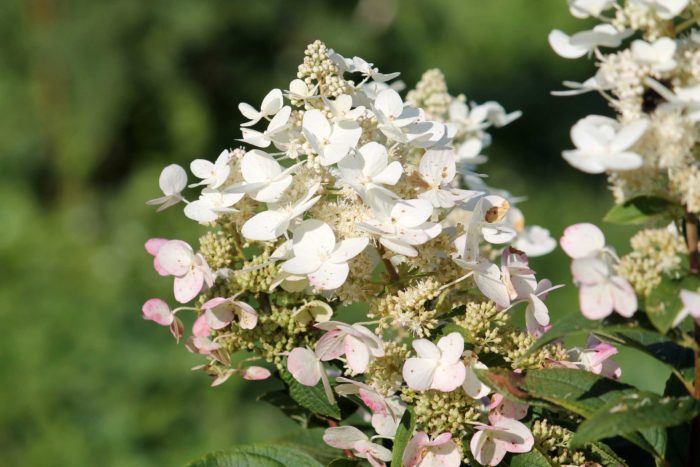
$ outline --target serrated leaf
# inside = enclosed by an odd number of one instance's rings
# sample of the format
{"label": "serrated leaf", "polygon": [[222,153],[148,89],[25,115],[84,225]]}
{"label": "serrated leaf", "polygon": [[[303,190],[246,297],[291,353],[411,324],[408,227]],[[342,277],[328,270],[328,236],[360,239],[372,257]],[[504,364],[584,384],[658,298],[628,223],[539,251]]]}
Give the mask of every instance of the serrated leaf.
{"label": "serrated leaf", "polygon": [[320,383],[316,386],[305,386],[297,382],[291,374],[284,370],[280,370],[280,376],[287,386],[291,397],[303,407],[317,414],[339,420],[341,419],[341,415],[340,410],[337,404],[332,404],[328,399]]}
{"label": "serrated leaf", "polygon": [[255,444],[237,447],[228,450],[215,452],[208,454],[201,459],[195,461],[189,464],[189,467],[247,467],[253,465],[257,467],[286,467],[290,466],[323,467],[324,464],[319,462],[309,455],[302,451],[285,446],[280,446],[272,444]]}
{"label": "serrated leaf", "polygon": [[674,217],[674,213],[670,211],[677,206],[670,201],[663,198],[651,196],[639,196],[620,204],[614,205],[602,219],[606,222],[616,224],[638,224],[658,220],[665,215],[669,217]]}
{"label": "serrated leaf", "polygon": [[623,436],[637,431],[639,427],[652,428],[665,428],[681,424],[700,414],[700,403],[691,397],[679,398],[662,397],[652,393],[642,393],[638,394],[628,394],[603,406],[583,422],[579,427],[571,442],[572,448],[581,447],[587,443],[615,436]]}
{"label": "serrated leaf", "polygon": [[680,280],[674,280],[664,276],[659,285],[652,290],[646,300],[646,310],[648,318],[652,323],[661,333],[666,334],[672,326],[673,322],[683,307],[679,294],[681,289],[697,290],[700,285],[700,278],[693,276],[688,276]]}
{"label": "serrated leaf", "polygon": [[586,447],[590,453],[590,459],[601,464],[602,467],[627,467],[628,464],[621,458],[607,445],[601,442],[596,442],[587,445]]}
{"label": "serrated leaf", "polygon": [[535,447],[530,452],[514,455],[511,460],[510,467],[553,467],[557,465],[538,449]]}
{"label": "serrated leaf", "polygon": [[408,407],[404,413],[397,428],[392,449],[392,465],[401,466],[402,464],[402,460],[405,449],[414,432],[416,423],[416,418],[412,408]]}
{"label": "serrated leaf", "polygon": [[[564,409],[588,419],[602,407],[619,400],[624,396],[641,394],[633,387],[586,371],[566,368],[532,369],[522,374],[493,371],[477,373],[484,383],[499,390],[505,397],[521,399],[535,405],[546,404]],[[652,428],[629,433],[623,437],[657,456],[663,456],[663,447],[660,443],[658,430]]]}

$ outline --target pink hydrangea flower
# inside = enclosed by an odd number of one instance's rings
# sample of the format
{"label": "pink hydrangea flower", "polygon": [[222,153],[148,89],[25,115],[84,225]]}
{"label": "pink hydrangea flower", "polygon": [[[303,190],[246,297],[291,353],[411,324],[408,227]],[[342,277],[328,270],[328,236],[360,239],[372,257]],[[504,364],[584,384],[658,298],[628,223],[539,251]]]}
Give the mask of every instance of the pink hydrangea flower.
{"label": "pink hydrangea flower", "polygon": [[204,321],[209,328],[217,330],[226,327],[237,317],[241,328],[246,329],[253,329],[257,325],[258,317],[257,312],[248,304],[244,302],[225,298],[213,298],[202,305]]}
{"label": "pink hydrangea flower", "polygon": [[174,293],[176,300],[182,303],[187,303],[198,295],[205,286],[212,287],[214,279],[214,275],[201,254],[196,254],[186,242],[179,240],[169,240],[160,246],[155,259],[164,272],[175,277],[174,284]]}
{"label": "pink hydrangea flower", "polygon": [[490,413],[489,418],[491,425],[485,425],[477,426],[477,430],[470,442],[470,449],[474,458],[482,465],[497,466],[508,452],[515,453],[529,452],[534,444],[534,438],[528,427],[519,421],[496,414]]}
{"label": "pink hydrangea flower", "polygon": [[425,432],[417,432],[410,440],[405,449],[402,461],[403,467],[459,467],[461,464],[461,454],[457,445],[452,439],[452,433],[441,433],[432,440],[429,437]]}

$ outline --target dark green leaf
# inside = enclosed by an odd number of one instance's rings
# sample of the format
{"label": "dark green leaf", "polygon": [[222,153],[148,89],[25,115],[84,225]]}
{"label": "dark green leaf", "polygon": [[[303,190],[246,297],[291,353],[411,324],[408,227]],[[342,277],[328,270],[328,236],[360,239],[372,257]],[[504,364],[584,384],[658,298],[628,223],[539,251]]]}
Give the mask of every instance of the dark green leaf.
{"label": "dark green leaf", "polygon": [[[565,409],[585,418],[589,418],[602,407],[619,400],[625,396],[639,396],[640,392],[631,386],[582,370],[563,368],[529,370],[523,374],[499,372],[477,372],[480,379],[509,398],[517,398],[536,405],[544,403]],[[624,437],[646,450],[658,456],[664,455],[659,439],[658,429],[651,429],[651,431],[640,434],[635,432],[626,433]]]}
{"label": "dark green leaf", "polygon": [[324,464],[331,462],[338,457],[339,450],[326,444],[323,440],[323,434],[327,428],[314,428],[308,429],[300,430],[275,441],[275,445],[286,446],[302,451],[311,456],[318,461]]}
{"label": "dark green leaf", "polygon": [[627,463],[621,458],[607,445],[601,442],[597,442],[586,445],[586,449],[591,453],[587,457],[605,467],[627,467]]}
{"label": "dark green leaf", "polygon": [[291,397],[303,407],[317,414],[328,417],[340,420],[341,416],[340,410],[337,404],[332,404],[328,399],[320,383],[316,386],[312,387],[303,385],[297,382],[289,372],[281,369],[280,376],[287,386]]}
{"label": "dark green leaf", "polygon": [[412,408],[407,408],[402,417],[398,426],[394,440],[392,452],[392,465],[401,466],[404,451],[415,429],[416,419]]}
{"label": "dark green leaf", "polygon": [[510,467],[553,467],[558,465],[552,461],[535,446],[530,452],[514,455],[510,463]]}
{"label": "dark green leaf", "polygon": [[680,280],[674,280],[664,276],[661,282],[649,295],[646,301],[646,310],[649,319],[659,331],[664,334],[668,332],[671,327],[673,322],[683,307],[679,294],[681,289],[697,290],[700,285],[700,279],[694,276],[688,276]]}
{"label": "dark green leaf", "polygon": [[331,462],[327,464],[327,467],[356,467],[360,466],[360,465],[359,461],[351,459],[345,458],[338,458],[331,461]]}
{"label": "dark green leaf", "polygon": [[663,397],[650,393],[641,393],[639,394],[628,394],[608,403],[599,409],[580,425],[571,443],[572,448],[581,447],[587,443],[615,436],[623,436],[636,432],[641,426],[647,429],[658,428],[664,428],[681,424],[691,419],[700,413],[700,403],[694,399],[688,397],[682,398]]}
{"label": "dark green leaf", "polygon": [[605,222],[616,224],[638,224],[657,220],[667,214],[669,218],[675,216],[670,210],[677,206],[670,201],[662,198],[650,196],[639,196],[624,203],[613,206],[604,217]]}
{"label": "dark green leaf", "polygon": [[204,457],[189,464],[189,467],[247,467],[251,466],[262,467],[285,467],[294,466],[317,467],[323,467],[324,464],[319,462],[309,455],[302,451],[285,446],[280,446],[272,444],[255,444],[253,445],[241,446],[229,450],[216,452],[208,454]]}

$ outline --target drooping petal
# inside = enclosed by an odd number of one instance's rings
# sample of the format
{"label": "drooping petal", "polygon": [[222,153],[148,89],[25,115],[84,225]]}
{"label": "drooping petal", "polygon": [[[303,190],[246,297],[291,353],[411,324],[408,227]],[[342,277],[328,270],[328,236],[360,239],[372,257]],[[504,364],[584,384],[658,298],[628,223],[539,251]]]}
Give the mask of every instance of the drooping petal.
{"label": "drooping petal", "polygon": [[258,320],[258,315],[255,309],[246,302],[238,301],[233,301],[232,304],[234,305],[236,314],[238,318],[240,327],[243,329],[253,329],[256,327]]}
{"label": "drooping petal", "polygon": [[162,326],[169,326],[174,322],[175,317],[166,302],[160,299],[154,298],[146,301],[142,308],[142,315],[144,319],[153,321]]}
{"label": "drooping petal", "polygon": [[352,426],[342,426],[338,427],[332,427],[325,430],[323,437],[325,443],[333,447],[340,449],[353,449],[356,443],[363,441],[367,441],[368,437],[358,429]]}
{"label": "drooping petal", "polygon": [[191,269],[188,273],[183,276],[177,277],[174,280],[174,295],[177,301],[181,303],[187,303],[196,297],[201,291],[204,284],[204,273],[199,269]]}
{"label": "drooping petal", "polygon": [[338,329],[334,329],[327,332],[320,338],[316,344],[315,351],[316,354],[321,361],[328,361],[341,357],[345,351],[345,345],[344,341],[346,336],[344,332]]}
{"label": "drooping petal", "polygon": [[294,378],[300,383],[307,386],[316,386],[320,380],[323,369],[315,354],[309,349],[299,347],[294,349],[288,354],[287,368]]}
{"label": "drooping petal", "polygon": [[505,449],[501,446],[496,444],[490,436],[490,430],[477,430],[470,442],[470,449],[474,457],[481,465],[490,466],[496,466],[501,462],[506,453]]}
{"label": "drooping petal", "polygon": [[256,366],[251,366],[244,369],[242,375],[243,379],[248,380],[254,381],[267,379],[271,376],[271,372],[267,369],[262,367]]}
{"label": "drooping petal", "polygon": [[534,438],[529,428],[519,421],[504,417],[499,417],[494,425],[502,430],[493,430],[490,435],[496,443],[500,445],[508,452],[519,453],[529,452],[532,448],[534,444]]}
{"label": "drooping petal", "polygon": [[344,340],[344,352],[347,360],[348,366],[354,373],[364,373],[366,370],[369,363],[369,356],[370,358],[369,350],[362,340],[352,336],[346,336]]}

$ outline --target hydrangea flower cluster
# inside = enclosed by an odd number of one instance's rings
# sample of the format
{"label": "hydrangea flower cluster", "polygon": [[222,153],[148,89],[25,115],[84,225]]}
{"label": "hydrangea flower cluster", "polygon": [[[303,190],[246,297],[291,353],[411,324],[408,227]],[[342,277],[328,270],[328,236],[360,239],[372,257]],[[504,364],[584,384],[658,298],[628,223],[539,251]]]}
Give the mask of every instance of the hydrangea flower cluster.
{"label": "hydrangea flower cluster", "polygon": [[568,35],[558,30],[553,30],[548,39],[555,52],[564,58],[573,59],[588,55],[595,57],[597,73],[581,83],[565,82],[569,90],[553,93],[560,95],[574,95],[595,90],[606,99],[617,114],[616,118],[594,115],[582,118],[571,128],[571,138],[575,149],[564,151],[563,156],[574,167],[587,173],[607,173],[616,203],[622,204],[642,194],[658,196],[687,207],[690,213],[700,214],[700,170],[696,156],[697,152],[700,92],[700,36],[695,29],[699,4],[690,0],[629,0],[619,3],[613,0],[569,0],[570,11],[576,18],[594,18],[602,23],[592,29]]}
{"label": "hydrangea flower cluster", "polygon": [[[559,341],[529,353],[530,347],[551,324],[545,300],[556,287],[546,279],[538,280],[527,258],[548,253],[557,245],[544,228],[526,225],[509,192],[489,187],[474,169],[487,158],[481,152],[491,143],[487,129],[504,126],[519,116],[494,102],[476,104],[450,94],[439,70],[428,70],[415,88],[402,98],[398,73],[384,73],[360,57],[344,58],[318,40],[307,47],[296,77],[287,88],[270,90],[259,106],[242,103],[238,108],[247,120],[241,127],[243,147],[225,150],[212,162],[198,158],[189,165],[200,195],[192,201],[183,196],[188,183],[186,171],[177,165],[166,166],[159,179],[163,196],[148,202],[162,209],[183,203],[185,215],[210,230],[200,238],[199,252],[183,240],[150,239],[145,246],[159,275],[174,277],[174,297],[182,306],[173,309],[163,300],[151,299],[143,306],[143,317],[169,328],[178,341],[185,333],[180,311],[196,312],[185,346],[208,361],[198,368],[212,375],[217,386],[236,374],[253,381],[279,374],[289,387],[318,388],[332,406],[339,396],[356,404],[360,423],[332,422],[324,437],[325,443],[379,467],[392,459],[392,443],[405,412],[415,413],[416,424],[402,455],[404,466],[459,466],[462,461],[497,466],[504,458],[537,448],[562,462],[585,462],[591,452],[556,449],[548,433],[567,433],[558,414],[513,401],[482,381],[480,372],[499,367],[518,372],[553,366],[569,367],[619,377],[619,369],[609,359],[616,349],[594,341],[585,349],[566,350]],[[613,309],[628,314],[630,302],[619,302],[610,281],[599,282],[586,281],[592,295],[610,294]],[[596,243],[579,261],[612,268],[603,246]],[[355,302],[365,317],[351,320],[347,305]]]}
{"label": "hydrangea flower cluster", "polygon": [[[582,83],[564,82],[569,90],[552,93],[567,96],[596,91],[607,100],[618,116],[589,115],[578,121],[570,130],[575,149],[563,151],[563,157],[574,167],[589,174],[606,173],[617,205],[624,207],[632,206],[642,214],[660,214],[640,221],[677,221],[685,216],[693,228],[700,213],[700,164],[698,152],[700,114],[697,107],[700,97],[700,30],[696,29],[700,4],[691,0],[628,0],[620,3],[613,0],[568,0],[570,13],[577,18],[593,18],[602,22],[593,29],[570,35],[555,29],[548,37],[554,52],[567,59],[595,56],[597,73]],[[687,227],[672,223],[668,229],[649,228],[638,233],[631,241],[634,251],[620,260],[612,249],[605,246],[604,234],[592,224],[578,224],[568,228],[560,244],[572,259],[572,274],[580,289],[581,311],[590,319],[604,318],[613,311],[630,318],[638,308],[638,297],[645,300],[659,285],[663,277],[678,279],[683,275],[682,258],[689,253],[681,234]],[[691,256],[698,251],[695,239],[689,243]],[[678,313],[677,324],[688,313]]]}

